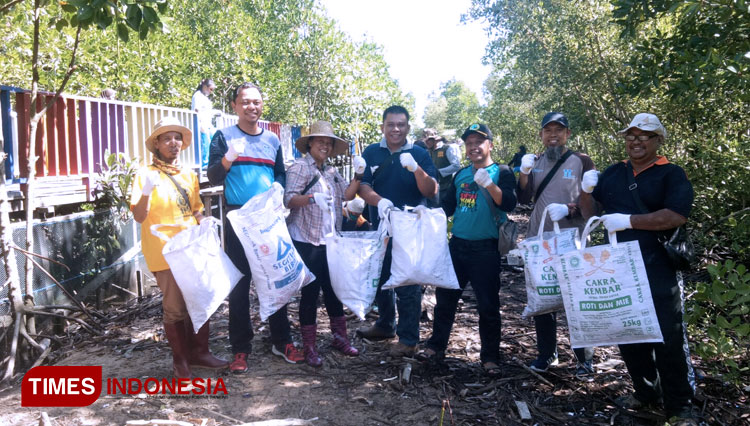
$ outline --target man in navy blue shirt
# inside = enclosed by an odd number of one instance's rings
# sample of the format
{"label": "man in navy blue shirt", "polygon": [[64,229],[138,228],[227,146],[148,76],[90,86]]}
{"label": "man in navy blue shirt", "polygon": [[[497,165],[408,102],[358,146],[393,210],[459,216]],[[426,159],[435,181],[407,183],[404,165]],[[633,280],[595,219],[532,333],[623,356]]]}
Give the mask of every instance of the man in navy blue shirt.
{"label": "man in navy blue shirt", "polygon": [[[358,194],[370,205],[370,218],[375,228],[381,219],[392,209],[419,205],[426,199],[434,198],[438,190],[435,168],[429,155],[426,150],[406,140],[409,130],[409,113],[405,108],[395,105],[384,110],[381,130],[384,136],[379,143],[370,144],[362,153],[367,165]],[[388,280],[391,274],[391,244],[389,243],[382,268],[376,300],[380,316],[373,326],[360,328],[357,332],[360,336],[371,339],[384,339],[391,338],[398,334],[399,342],[391,348],[390,355],[395,357],[414,355],[419,339],[419,319],[421,312],[421,287],[417,285],[399,287],[394,290],[383,290],[379,287]],[[396,328],[394,304],[398,307],[399,320]]]}

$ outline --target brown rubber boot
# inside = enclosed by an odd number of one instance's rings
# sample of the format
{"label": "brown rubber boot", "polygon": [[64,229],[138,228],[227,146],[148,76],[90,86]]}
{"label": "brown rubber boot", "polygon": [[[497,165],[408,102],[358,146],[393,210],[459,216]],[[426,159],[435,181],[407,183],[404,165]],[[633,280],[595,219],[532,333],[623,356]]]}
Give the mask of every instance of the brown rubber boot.
{"label": "brown rubber boot", "polygon": [[185,327],[184,321],[179,321],[174,323],[164,323],[165,334],[172,350],[173,362],[173,373],[175,377],[179,379],[184,378],[191,379],[192,375],[187,355],[188,339]]}
{"label": "brown rubber boot", "polygon": [[209,338],[210,320],[207,320],[197,333],[193,333],[193,323],[189,318],[184,321],[189,344],[188,358],[190,366],[194,367],[217,370],[226,368],[230,365],[226,360],[216,357],[210,352],[208,338]]}

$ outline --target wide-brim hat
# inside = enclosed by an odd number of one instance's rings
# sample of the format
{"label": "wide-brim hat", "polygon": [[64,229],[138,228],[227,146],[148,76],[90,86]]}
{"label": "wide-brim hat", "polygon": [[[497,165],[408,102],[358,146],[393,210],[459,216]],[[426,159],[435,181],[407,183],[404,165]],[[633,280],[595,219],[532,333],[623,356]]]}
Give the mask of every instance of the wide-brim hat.
{"label": "wide-brim hat", "polygon": [[192,133],[190,129],[182,125],[176,117],[167,116],[158,121],[155,125],[151,133],[145,141],[146,149],[153,153],[154,153],[154,145],[158,137],[162,134],[172,131],[181,133],[183,137],[183,141],[181,150],[185,150],[191,145],[192,137]]}
{"label": "wide-brim hat", "polygon": [[649,131],[661,136],[666,139],[667,135],[666,130],[656,115],[648,113],[639,113],[632,120],[628,127],[618,132],[620,134],[624,134],[632,128],[637,128],[643,131]]}
{"label": "wide-brim hat", "polygon": [[310,129],[310,133],[297,139],[295,142],[295,146],[300,153],[306,154],[309,148],[308,143],[310,138],[317,137],[330,137],[334,142],[333,147],[328,157],[333,157],[347,153],[349,148],[349,143],[345,140],[339,137],[334,134],[332,125],[328,122],[322,120],[313,123]]}

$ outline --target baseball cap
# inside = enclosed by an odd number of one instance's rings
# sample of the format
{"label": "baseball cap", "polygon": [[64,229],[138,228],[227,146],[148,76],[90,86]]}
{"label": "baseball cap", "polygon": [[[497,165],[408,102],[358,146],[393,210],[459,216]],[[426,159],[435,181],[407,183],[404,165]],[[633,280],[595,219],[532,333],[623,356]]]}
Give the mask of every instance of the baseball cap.
{"label": "baseball cap", "polygon": [[649,131],[666,138],[667,134],[666,130],[656,115],[648,113],[639,113],[632,120],[628,127],[617,133],[624,134],[629,130],[633,128],[637,128],[643,131]]}
{"label": "baseball cap", "polygon": [[465,141],[468,136],[473,133],[479,134],[485,137],[490,140],[494,139],[492,133],[490,130],[485,124],[472,124],[465,130],[461,137],[461,139]]}
{"label": "baseball cap", "polygon": [[550,123],[554,122],[558,123],[564,127],[569,129],[569,123],[567,118],[564,114],[557,112],[548,112],[543,118],[541,124],[541,128],[543,128]]}

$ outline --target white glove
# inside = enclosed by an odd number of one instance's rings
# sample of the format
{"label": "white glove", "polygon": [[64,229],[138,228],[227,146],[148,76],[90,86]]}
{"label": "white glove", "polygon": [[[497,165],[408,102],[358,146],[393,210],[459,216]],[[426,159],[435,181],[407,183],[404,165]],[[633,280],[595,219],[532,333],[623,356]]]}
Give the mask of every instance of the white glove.
{"label": "white glove", "polygon": [[143,180],[143,184],[141,192],[143,196],[149,196],[152,192],[155,187],[159,185],[159,178],[160,172],[156,170],[151,170],[144,175]]}
{"label": "white glove", "polygon": [[557,222],[568,216],[569,212],[568,206],[564,204],[556,203],[552,203],[548,205],[548,210],[549,216],[552,221]]}
{"label": "white glove", "polygon": [[593,192],[594,188],[598,183],[599,172],[595,170],[589,170],[583,174],[581,183],[581,187],[584,192],[589,193]]}
{"label": "white glove", "polygon": [[633,229],[630,220],[630,214],[610,214],[601,216],[602,222],[609,232],[614,232],[621,231],[627,229]]}
{"label": "white glove", "polygon": [[366,167],[366,162],[363,157],[357,155],[352,158],[352,165],[355,174],[360,175],[364,174]]}
{"label": "white glove", "polygon": [[225,155],[226,160],[230,162],[234,162],[244,150],[245,144],[241,141],[229,145],[228,150]]}
{"label": "white glove", "polygon": [[486,169],[480,167],[473,176],[473,180],[481,187],[486,188],[493,183],[492,179]]}
{"label": "white glove", "polygon": [[533,169],[534,163],[536,160],[536,154],[525,154],[521,160],[520,172],[526,175],[528,175],[531,171]]}
{"label": "white glove", "polygon": [[388,213],[388,211],[395,208],[394,204],[389,200],[385,198],[382,198],[378,203],[377,205],[378,209],[378,214],[381,219],[385,218]]}
{"label": "white glove", "polygon": [[317,192],[313,194],[313,198],[317,206],[323,210],[326,211],[330,210],[330,204],[332,197],[324,193]]}
{"label": "white glove", "polygon": [[401,165],[408,170],[413,173],[417,170],[418,166],[417,162],[416,161],[411,154],[407,153],[402,153],[404,154],[401,154],[399,158],[400,158]]}

